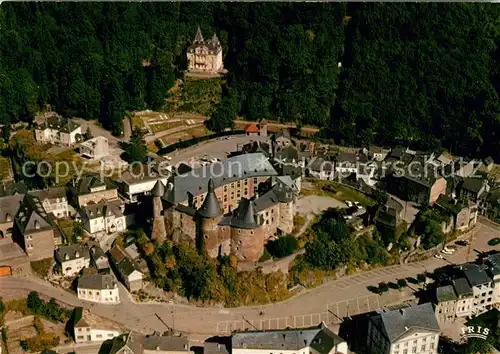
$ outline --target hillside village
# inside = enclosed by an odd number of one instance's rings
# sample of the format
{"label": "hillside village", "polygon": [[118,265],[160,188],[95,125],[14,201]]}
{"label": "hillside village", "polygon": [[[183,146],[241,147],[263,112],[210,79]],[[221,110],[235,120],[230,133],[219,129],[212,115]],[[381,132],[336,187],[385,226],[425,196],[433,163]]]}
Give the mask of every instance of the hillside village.
{"label": "hillside village", "polygon": [[[124,82],[143,91],[135,104],[131,93],[123,94],[109,77],[101,108],[110,121],[76,118],[81,107],[55,111],[47,104],[27,122],[0,121],[0,353],[145,354],[312,354],[385,353],[389,354],[488,353],[500,349],[500,163],[497,152],[482,156],[494,143],[487,141],[470,155],[452,153],[437,143],[413,144],[413,127],[386,140],[367,128],[353,145],[357,118],[337,127],[334,119],[328,127],[302,126],[335,108],[325,105],[320,94],[315,107],[303,112],[297,99],[276,99],[268,108],[291,117],[273,121],[255,97],[264,97],[259,85],[238,82],[228,69],[242,64],[226,52],[239,42],[224,30],[206,37],[205,24],[193,36],[182,35],[183,45],[174,66],[171,52],[163,57],[162,48],[139,63],[147,78],[128,77]],[[306,31],[311,47],[326,40],[318,27]],[[476,139],[472,132],[466,142],[451,151],[466,151]],[[291,69],[285,64],[269,75],[270,81]],[[325,65],[343,71],[343,62],[334,58]],[[343,14],[341,23],[348,28],[351,17]],[[346,118],[350,113],[348,100],[342,108]],[[256,76],[263,75],[264,68],[256,65]],[[261,47],[249,47],[253,50],[265,57]],[[299,85],[285,80],[284,88]],[[460,134],[462,126],[445,138]],[[279,56],[291,49],[279,47]],[[387,146],[374,145],[385,140]]]}

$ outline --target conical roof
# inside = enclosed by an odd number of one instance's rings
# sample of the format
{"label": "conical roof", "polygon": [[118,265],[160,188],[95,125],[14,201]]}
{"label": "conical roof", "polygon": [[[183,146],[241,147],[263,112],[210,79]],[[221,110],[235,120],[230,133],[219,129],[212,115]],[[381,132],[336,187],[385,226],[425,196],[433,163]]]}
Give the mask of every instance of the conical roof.
{"label": "conical roof", "polygon": [[217,44],[219,41],[219,40],[215,32],[214,32],[213,36],[211,41],[212,41],[213,44]]}
{"label": "conical roof", "polygon": [[230,225],[233,227],[247,229],[253,229],[258,227],[260,225],[256,221],[255,215],[256,215],[254,208],[253,202],[246,198],[242,198],[237,210],[236,213],[231,220]]}
{"label": "conical roof", "polygon": [[198,211],[199,215],[205,218],[212,218],[217,217],[222,215],[223,213],[218,200],[216,196],[215,191],[214,183],[212,179],[210,179],[208,185],[208,191],[204,201],[202,205]]}
{"label": "conical roof", "polygon": [[151,193],[155,197],[161,197],[163,196],[165,192],[165,188],[163,184],[159,179],[154,186]]}
{"label": "conical roof", "polygon": [[201,31],[200,27],[198,27],[194,41],[194,43],[200,43],[204,42],[203,36]]}

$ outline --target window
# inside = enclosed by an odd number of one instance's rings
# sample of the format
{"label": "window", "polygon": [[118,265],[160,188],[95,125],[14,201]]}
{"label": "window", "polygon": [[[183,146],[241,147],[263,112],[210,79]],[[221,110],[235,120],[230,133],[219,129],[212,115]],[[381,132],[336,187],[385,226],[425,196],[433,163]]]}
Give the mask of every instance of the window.
{"label": "window", "polygon": [[403,354],[407,354],[408,352],[407,348],[406,350],[405,348],[403,351]]}
{"label": "window", "polygon": [[84,336],[77,336],[77,339],[83,340],[84,338]]}
{"label": "window", "polygon": [[416,353],[417,349],[418,348],[414,347],[412,349],[412,353]]}
{"label": "window", "polygon": [[102,338],[102,334],[98,334],[97,333],[96,338]]}
{"label": "window", "polygon": [[254,178],[254,184],[258,183],[258,179],[256,178]]}
{"label": "window", "polygon": [[82,332],[82,328],[78,328],[78,332]]}
{"label": "window", "polygon": [[421,346],[421,351],[425,351],[425,347],[426,348],[425,344]]}
{"label": "window", "polygon": [[113,334],[111,333],[110,332],[107,336],[111,338],[112,336],[113,338]]}

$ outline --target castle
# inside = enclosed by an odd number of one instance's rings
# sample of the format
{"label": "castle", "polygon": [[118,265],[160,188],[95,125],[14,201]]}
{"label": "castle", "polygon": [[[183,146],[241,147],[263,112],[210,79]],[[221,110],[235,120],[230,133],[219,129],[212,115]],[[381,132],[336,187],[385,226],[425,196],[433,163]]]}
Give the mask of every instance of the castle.
{"label": "castle", "polygon": [[187,243],[205,249],[209,256],[235,255],[238,261],[258,261],[264,250],[264,244],[275,234],[287,234],[292,232],[294,222],[296,190],[277,176],[276,169],[259,153],[235,156],[219,163],[192,170],[185,174],[172,177],[166,186],[159,180],[152,191],[154,216],[153,223],[152,238],[162,241],[167,238],[171,239],[176,243]]}
{"label": "castle", "polygon": [[215,32],[211,40],[206,41],[204,40],[199,26],[193,43],[193,44],[188,47],[187,52],[188,71],[198,73],[210,73],[215,74],[220,72],[223,70],[222,47],[220,42]]}

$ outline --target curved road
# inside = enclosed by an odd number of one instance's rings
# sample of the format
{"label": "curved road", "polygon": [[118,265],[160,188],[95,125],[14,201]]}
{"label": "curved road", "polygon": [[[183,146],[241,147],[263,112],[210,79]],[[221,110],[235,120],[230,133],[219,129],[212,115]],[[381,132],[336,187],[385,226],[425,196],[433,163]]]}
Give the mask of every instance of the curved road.
{"label": "curved road", "polygon": [[[72,293],[56,288],[37,278],[16,277],[0,278],[0,295],[6,295],[13,290],[35,291],[72,306],[82,306],[89,309],[96,314],[116,321],[128,328],[147,333],[154,331],[164,332],[170,326],[178,331],[185,332],[199,338],[224,333],[232,328],[226,324],[237,321],[253,321],[258,322],[263,320],[324,313],[338,302],[352,301],[359,306],[369,296],[374,297],[366,288],[366,286],[395,280],[403,277],[414,276],[425,271],[430,271],[450,263],[461,263],[466,261],[467,248],[461,248],[446,260],[432,258],[421,262],[375,269],[329,282],[324,285],[301,293],[283,302],[263,306],[243,307],[231,309],[210,307],[204,308],[188,305],[157,303],[133,303],[127,295],[122,295],[122,303],[117,305],[101,305],[80,300]],[[479,223],[473,246],[474,251],[489,250],[495,249],[486,245],[489,239],[498,236],[499,232],[494,225]],[[378,307],[401,300],[403,293],[394,290],[381,296],[375,296]],[[352,304],[347,311],[352,314]],[[259,313],[262,309],[265,313],[262,317]],[[500,250],[498,245],[495,250]],[[359,298],[365,299],[358,302]]]}

